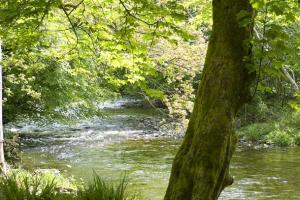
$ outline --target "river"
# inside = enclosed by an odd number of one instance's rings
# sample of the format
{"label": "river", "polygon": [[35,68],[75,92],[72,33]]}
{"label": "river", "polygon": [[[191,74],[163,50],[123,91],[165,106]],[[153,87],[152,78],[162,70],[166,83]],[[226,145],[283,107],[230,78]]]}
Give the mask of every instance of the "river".
{"label": "river", "polygon": [[[22,136],[22,164],[25,169],[46,168],[53,168],[58,169],[65,175],[88,181],[95,172],[106,180],[119,181],[125,174],[127,178],[129,191],[134,193],[146,200],[157,200],[162,199],[168,183],[172,161],[181,142],[181,139],[161,137],[161,132],[151,125],[159,123],[160,118],[159,113],[152,109],[124,108],[119,101],[112,104],[103,105],[103,109],[106,113],[106,117],[83,120],[71,125],[64,125],[56,123],[48,125],[26,124],[10,125],[7,129],[20,132]],[[234,155],[231,168],[235,181],[233,185],[225,189],[220,198],[224,200],[263,200],[267,199],[278,200],[295,200],[300,199],[300,148],[278,148],[258,149],[239,147]]]}

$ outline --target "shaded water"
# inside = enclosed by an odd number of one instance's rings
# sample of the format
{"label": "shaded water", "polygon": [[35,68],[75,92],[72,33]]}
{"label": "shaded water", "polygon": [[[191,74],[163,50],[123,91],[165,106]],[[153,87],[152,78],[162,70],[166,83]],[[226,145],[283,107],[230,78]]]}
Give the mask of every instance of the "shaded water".
{"label": "shaded water", "polygon": [[[35,126],[22,126],[19,131],[24,134],[22,160],[23,166],[30,169],[39,168],[56,168],[61,170],[64,174],[86,179],[92,178],[93,170],[106,179],[116,181],[126,174],[129,184],[130,191],[136,192],[145,199],[154,200],[162,199],[167,186],[172,160],[182,140],[157,137],[161,133],[152,125],[159,122],[159,116],[151,110],[133,109],[118,109],[108,110],[110,118],[83,121],[70,127],[58,125],[40,128]],[[239,148],[235,154],[233,160],[231,170],[235,178],[235,183],[224,191],[220,199],[228,200],[241,199],[253,200],[261,199],[295,200],[300,199],[300,148],[280,149],[264,149],[258,150]]]}

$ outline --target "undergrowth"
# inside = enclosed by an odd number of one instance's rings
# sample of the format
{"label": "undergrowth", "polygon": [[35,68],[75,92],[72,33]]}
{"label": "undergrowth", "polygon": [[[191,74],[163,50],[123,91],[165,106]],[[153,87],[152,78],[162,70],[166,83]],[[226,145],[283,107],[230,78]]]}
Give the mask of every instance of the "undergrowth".
{"label": "undergrowth", "polygon": [[279,120],[262,123],[256,123],[243,127],[238,130],[238,133],[240,137],[248,142],[262,144],[269,144],[282,147],[291,146],[296,146],[296,145],[300,146],[300,113],[287,113],[282,116]]}
{"label": "undergrowth", "polygon": [[92,182],[85,186],[80,184],[78,184],[71,180],[49,173],[44,174],[36,173],[31,174],[23,170],[17,170],[5,176],[0,178],[0,199],[3,200],[132,200],[137,199],[133,196],[128,196],[126,190],[127,183],[124,178],[119,182],[117,186],[110,183],[107,183],[100,178],[96,173]]}

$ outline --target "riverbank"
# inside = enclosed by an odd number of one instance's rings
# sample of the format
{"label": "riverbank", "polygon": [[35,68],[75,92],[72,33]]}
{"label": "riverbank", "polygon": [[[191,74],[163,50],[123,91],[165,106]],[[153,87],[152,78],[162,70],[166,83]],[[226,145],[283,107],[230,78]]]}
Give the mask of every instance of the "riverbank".
{"label": "riverbank", "polygon": [[300,113],[295,112],[284,115],[279,119],[275,121],[268,122],[262,123],[255,123],[238,129],[238,133],[240,138],[240,143],[246,145],[262,146],[267,147],[272,147],[276,146],[283,147],[300,146]]}
{"label": "riverbank", "polygon": [[[155,138],[159,137],[172,138],[183,138],[187,124],[181,120],[170,118],[166,113],[159,101],[155,101],[149,102],[142,99],[136,99],[128,97],[117,99],[100,103],[96,105],[101,110],[102,116],[88,119],[74,119],[66,121],[50,120],[46,118],[40,118],[36,120],[23,118],[18,122],[7,124],[5,127],[6,134],[10,132],[19,134],[23,141],[31,140],[33,142],[37,142],[41,135],[51,137],[54,132],[60,133],[60,137],[78,134],[89,135],[90,132],[102,132],[101,137],[106,141],[106,137],[110,140],[115,140],[115,136],[119,137],[121,135],[128,139],[133,138],[137,139],[142,138]],[[283,147],[300,145],[300,113],[293,112],[289,109],[286,111],[280,111],[280,113],[273,113],[269,120],[265,118],[263,123],[258,123],[254,121],[249,124],[244,122],[242,127],[238,126],[237,131],[240,145],[269,147],[278,146]],[[94,139],[99,139],[97,134]],[[239,117],[236,121],[242,121]]]}

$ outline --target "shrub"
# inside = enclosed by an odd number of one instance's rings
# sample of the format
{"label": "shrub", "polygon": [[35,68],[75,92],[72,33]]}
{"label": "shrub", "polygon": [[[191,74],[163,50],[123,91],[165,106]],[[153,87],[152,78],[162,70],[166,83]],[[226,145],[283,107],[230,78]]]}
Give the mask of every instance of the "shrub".
{"label": "shrub", "polygon": [[300,113],[298,112],[293,112],[295,113],[290,113],[285,116],[284,117],[281,122],[284,127],[293,127],[294,129],[299,131],[300,133]]}
{"label": "shrub", "polygon": [[58,170],[38,170],[31,174],[23,170],[12,170],[12,172],[6,176],[5,176],[0,179],[0,191],[1,199],[8,200],[55,200],[72,199],[72,195],[70,194],[61,193],[60,190],[62,188],[68,188],[69,191],[74,190],[76,188],[73,183],[69,180],[64,178],[57,173]]}
{"label": "shrub", "polygon": [[4,143],[4,147],[5,157],[6,160],[10,165],[17,166],[17,165],[20,161],[20,142],[19,135],[14,133],[8,132],[5,133],[6,139]]}
{"label": "shrub", "polygon": [[18,170],[4,177],[0,177],[0,199],[3,200],[123,200],[136,199],[133,197],[127,197],[125,190],[126,190],[126,183],[124,178],[117,187],[110,184],[105,183],[96,173],[94,176],[94,180],[90,184],[85,187],[78,185],[75,186],[70,180],[63,177],[59,175],[53,175],[53,173],[41,173],[41,170],[32,174],[29,173],[23,170]]}
{"label": "shrub", "polygon": [[294,135],[294,141],[296,145],[300,146],[300,132],[299,132],[295,134]]}
{"label": "shrub", "polygon": [[283,147],[290,146],[294,144],[294,140],[292,136],[290,135],[285,131],[279,130],[274,130],[276,131],[272,131],[267,137],[267,141],[272,144]]}
{"label": "shrub", "polygon": [[256,123],[258,124],[253,124],[242,128],[238,130],[240,137],[244,137],[252,142],[258,142],[262,143],[266,142],[266,137],[271,131],[275,129],[275,125],[274,124],[266,123]]}
{"label": "shrub", "polygon": [[238,129],[239,136],[247,140],[252,142],[265,143],[270,143],[277,146],[291,146],[296,144],[300,146],[300,113],[294,112],[290,113],[286,112],[282,113],[282,117],[275,122],[261,123],[257,123],[242,127],[242,128]]}

